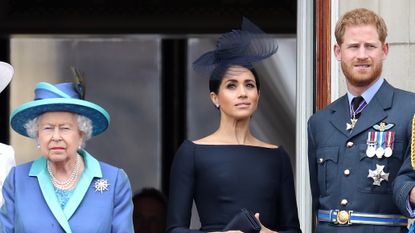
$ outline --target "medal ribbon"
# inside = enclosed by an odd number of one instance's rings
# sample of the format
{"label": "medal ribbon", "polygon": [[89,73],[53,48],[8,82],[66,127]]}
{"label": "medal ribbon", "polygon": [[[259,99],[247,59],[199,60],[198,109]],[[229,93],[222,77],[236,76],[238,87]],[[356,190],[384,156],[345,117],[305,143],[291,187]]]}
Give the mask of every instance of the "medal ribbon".
{"label": "medal ribbon", "polygon": [[388,131],[386,135],[386,146],[385,146],[386,148],[389,147],[392,149],[393,149],[394,136],[394,132],[390,131]]}
{"label": "medal ribbon", "polygon": [[368,140],[369,144],[373,144],[375,141],[375,133],[376,132],[372,131],[370,132],[369,132],[368,136]]}
{"label": "medal ribbon", "polygon": [[366,155],[370,158],[371,158],[375,155],[376,147],[376,141],[375,136],[376,132],[374,131],[369,131],[368,135],[367,144]]}
{"label": "medal ribbon", "polygon": [[385,132],[377,132],[378,136],[378,148],[383,148],[383,145],[385,141]]}
{"label": "medal ribbon", "polygon": [[367,105],[366,101],[363,99],[359,105],[356,109],[357,110],[353,109],[353,106],[350,106],[350,113],[352,118],[354,119],[356,118],[356,114],[357,115],[363,111],[363,110]]}

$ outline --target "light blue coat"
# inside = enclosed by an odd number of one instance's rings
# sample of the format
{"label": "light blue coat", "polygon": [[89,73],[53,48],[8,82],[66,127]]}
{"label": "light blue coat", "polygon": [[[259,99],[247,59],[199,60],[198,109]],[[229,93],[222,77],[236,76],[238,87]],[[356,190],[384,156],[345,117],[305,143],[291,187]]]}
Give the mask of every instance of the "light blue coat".
{"label": "light blue coat", "polygon": [[[32,162],[20,165],[12,169],[5,182],[3,189],[3,194],[5,202],[0,211],[0,232],[22,232],[26,233],[37,232],[60,233],[64,232],[69,233],[76,232],[101,233],[109,232],[126,233],[133,232],[132,214],[133,206],[131,199],[131,188],[127,175],[123,170],[96,160],[87,151],[82,151],[81,155],[85,162],[85,168],[78,184],[66,206],[62,209],[57,198],[47,170],[46,160],[43,156]],[[95,182],[101,179],[105,179],[109,185],[107,190],[102,192],[96,191]]]}

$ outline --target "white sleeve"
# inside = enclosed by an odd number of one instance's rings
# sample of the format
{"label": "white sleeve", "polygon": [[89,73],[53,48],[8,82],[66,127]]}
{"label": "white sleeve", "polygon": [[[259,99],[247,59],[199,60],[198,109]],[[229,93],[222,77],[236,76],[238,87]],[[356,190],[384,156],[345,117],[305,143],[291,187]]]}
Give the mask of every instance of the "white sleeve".
{"label": "white sleeve", "polygon": [[0,207],[2,206],[4,199],[3,201],[3,196],[1,190],[3,186],[4,181],[12,167],[16,166],[15,161],[14,150],[11,146],[3,144],[0,143]]}

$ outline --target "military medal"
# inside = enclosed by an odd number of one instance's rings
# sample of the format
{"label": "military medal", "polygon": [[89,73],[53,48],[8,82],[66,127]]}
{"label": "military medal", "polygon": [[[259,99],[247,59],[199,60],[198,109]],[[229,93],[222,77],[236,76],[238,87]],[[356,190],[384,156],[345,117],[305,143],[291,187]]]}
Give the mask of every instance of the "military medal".
{"label": "military medal", "polygon": [[352,118],[350,123],[346,123],[346,130],[352,130],[355,126],[356,122],[357,124],[357,119],[356,118]]}
{"label": "military medal", "polygon": [[374,157],[374,156],[376,153],[376,149],[375,144],[372,144],[368,145],[366,152],[366,155],[370,158]]}
{"label": "military medal", "polygon": [[394,134],[396,134],[392,131],[386,131],[389,130],[395,126],[396,125],[392,123],[380,122],[379,124],[373,125],[373,127],[377,132],[378,136],[375,136],[376,146],[376,150],[375,155],[376,153],[377,158],[381,159],[384,155],[387,158],[391,157],[393,153],[394,138]]}
{"label": "military medal", "polygon": [[378,132],[372,131],[368,133],[367,145],[366,154],[369,158],[371,158],[375,155],[376,151],[376,139],[377,133]]}
{"label": "military medal", "polygon": [[375,155],[376,153],[376,155],[379,159],[383,157],[384,153],[384,149],[382,147],[378,147],[376,150]]}
{"label": "military medal", "polygon": [[378,145],[376,151],[376,155],[379,159],[383,157],[384,153],[384,147],[383,147],[385,139],[385,132],[377,132],[378,136],[378,140],[377,141]]}
{"label": "military medal", "polygon": [[[360,98],[364,101],[361,101],[359,105],[358,105],[356,109],[353,109],[353,106],[350,106],[350,114],[351,116],[350,123],[346,123],[346,130],[350,130],[351,131],[355,126],[358,120],[357,118],[358,114],[360,114],[366,106],[367,105],[366,100],[365,102],[363,98]],[[353,104],[353,101],[352,102]]]}
{"label": "military medal", "polygon": [[376,164],[376,169],[374,170],[369,169],[368,178],[372,178],[373,180],[373,185],[380,186],[382,181],[388,181],[389,175],[389,173],[385,173],[383,170],[385,166],[384,165],[380,165]]}
{"label": "military medal", "polygon": [[394,134],[394,132],[389,131],[387,132],[386,133],[385,145],[385,149],[384,156],[388,158],[392,156],[393,150]]}
{"label": "military medal", "polygon": [[391,157],[391,156],[393,152],[391,148],[389,147],[387,147],[386,149],[385,147],[384,156],[388,158]]}

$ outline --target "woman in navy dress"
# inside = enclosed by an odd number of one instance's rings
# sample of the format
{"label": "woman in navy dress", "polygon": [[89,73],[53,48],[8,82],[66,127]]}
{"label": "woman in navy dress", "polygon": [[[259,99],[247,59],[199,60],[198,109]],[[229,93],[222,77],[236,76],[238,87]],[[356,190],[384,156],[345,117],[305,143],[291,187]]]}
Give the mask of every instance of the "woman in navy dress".
{"label": "woman in navy dress", "polygon": [[[289,157],[283,148],[261,141],[250,133],[250,120],[257,108],[260,95],[260,82],[253,68],[253,64],[274,54],[277,50],[275,42],[248,20],[244,18],[241,30],[235,30],[221,36],[218,41],[216,49],[203,55],[193,63],[197,70],[210,72],[210,97],[213,103],[220,112],[220,124],[218,129],[210,135],[195,141],[185,140],[177,152],[172,166],[167,225],[167,232],[171,233],[202,232],[243,232],[238,229],[224,230],[229,221],[243,208],[247,209],[253,213],[260,224],[260,232],[301,232],[298,219],[293,177]],[[201,222],[201,227],[198,231],[189,229],[193,199],[195,201]]]}

